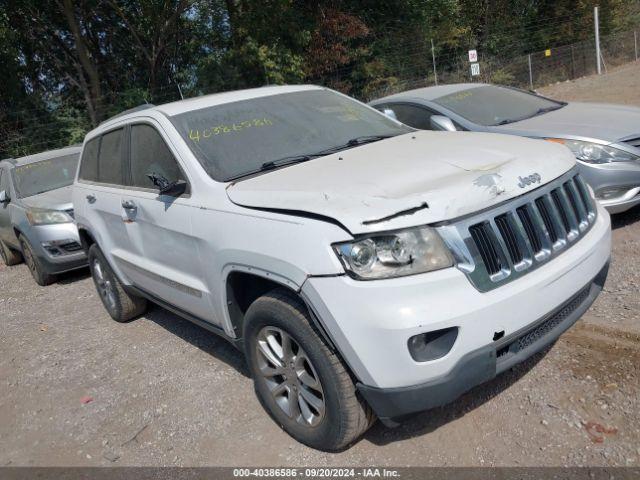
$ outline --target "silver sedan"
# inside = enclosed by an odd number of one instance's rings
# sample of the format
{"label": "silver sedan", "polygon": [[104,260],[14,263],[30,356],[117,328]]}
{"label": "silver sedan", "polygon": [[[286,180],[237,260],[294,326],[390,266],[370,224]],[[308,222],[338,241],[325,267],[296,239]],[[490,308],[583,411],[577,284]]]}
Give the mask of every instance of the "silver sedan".
{"label": "silver sedan", "polygon": [[440,130],[462,130],[510,134],[542,139],[562,143],[574,153],[583,176],[594,190],[598,199],[610,213],[620,213],[640,204],[640,108],[617,105],[555,101],[527,91],[495,85],[473,83],[430,87],[408,91],[373,101],[369,105],[404,123],[417,129]]}

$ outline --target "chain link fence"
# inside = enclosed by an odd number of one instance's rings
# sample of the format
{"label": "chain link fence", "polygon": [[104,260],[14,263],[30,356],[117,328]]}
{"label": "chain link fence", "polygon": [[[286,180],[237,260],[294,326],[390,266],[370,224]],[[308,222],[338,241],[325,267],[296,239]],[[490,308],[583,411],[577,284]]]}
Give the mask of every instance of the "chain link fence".
{"label": "chain link fence", "polygon": [[[438,84],[477,82],[503,84],[528,89],[533,89],[558,82],[570,80],[597,73],[596,48],[595,39],[585,41],[535,52],[514,58],[504,58],[486,56],[479,52],[480,75],[471,76],[471,65],[465,53],[454,59],[453,64],[443,69],[436,68]],[[601,37],[600,41],[602,66],[602,72],[633,61],[638,61],[640,57],[640,28],[636,30],[621,32]],[[397,77],[391,82],[387,82],[383,87],[367,93],[366,101],[410,89],[436,85],[436,77],[432,70],[423,77],[410,79]]]}

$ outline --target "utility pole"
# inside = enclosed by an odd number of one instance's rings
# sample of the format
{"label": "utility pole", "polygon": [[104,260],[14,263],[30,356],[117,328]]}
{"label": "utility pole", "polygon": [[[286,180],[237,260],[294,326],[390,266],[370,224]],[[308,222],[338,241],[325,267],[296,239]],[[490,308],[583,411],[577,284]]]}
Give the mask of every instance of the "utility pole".
{"label": "utility pole", "polygon": [[597,65],[597,72],[599,76],[601,73],[601,55],[600,46],[599,23],[599,8],[597,5],[594,9],[594,14],[595,36],[596,49]]}
{"label": "utility pole", "polygon": [[637,31],[634,31],[634,38],[635,56],[635,60],[638,61],[638,46]]}
{"label": "utility pole", "polygon": [[533,83],[532,64],[531,54],[528,54],[528,60],[529,74],[530,90],[534,90]]}
{"label": "utility pole", "polygon": [[433,69],[434,77],[436,87],[438,84],[438,80],[436,64],[435,51],[434,46],[433,39],[431,39],[431,49],[432,53]]}

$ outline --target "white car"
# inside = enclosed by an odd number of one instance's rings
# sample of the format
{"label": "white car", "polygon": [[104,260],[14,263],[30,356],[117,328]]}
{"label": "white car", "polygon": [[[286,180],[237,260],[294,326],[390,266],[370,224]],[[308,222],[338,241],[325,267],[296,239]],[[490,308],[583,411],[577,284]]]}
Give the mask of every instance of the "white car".
{"label": "white car", "polygon": [[86,136],[73,195],[77,222],[96,286],[107,310],[116,321],[127,321],[143,313],[149,299],[232,341],[245,355],[262,405],[287,432],[303,443],[324,450],[342,449],[360,436],[377,417],[392,426],[410,414],[445,404],[551,344],[585,312],[603,288],[610,255],[610,219],[580,177],[570,150],[558,144],[495,134],[416,131],[342,94],[316,86],[283,86],[216,94],[125,113],[102,124]]}

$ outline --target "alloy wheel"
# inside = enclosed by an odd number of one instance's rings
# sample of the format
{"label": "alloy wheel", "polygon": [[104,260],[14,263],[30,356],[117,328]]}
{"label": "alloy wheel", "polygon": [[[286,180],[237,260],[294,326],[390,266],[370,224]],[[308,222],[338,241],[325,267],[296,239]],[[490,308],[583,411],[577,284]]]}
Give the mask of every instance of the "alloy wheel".
{"label": "alloy wheel", "polygon": [[27,242],[22,241],[22,246],[23,254],[25,262],[30,270],[34,275],[37,275],[37,267],[32,252],[30,248],[26,243]]}
{"label": "alloy wheel", "polygon": [[268,326],[261,329],[257,337],[256,349],[258,366],[264,380],[278,406],[287,416],[299,424],[309,427],[315,427],[320,424],[326,412],[324,392],[318,374],[309,357],[299,344],[290,335],[280,328]]}
{"label": "alloy wheel", "polygon": [[101,263],[98,259],[95,259],[92,264],[94,277],[98,292],[110,310],[114,310],[116,306],[116,294],[113,282],[109,280],[105,274],[104,269]]}

